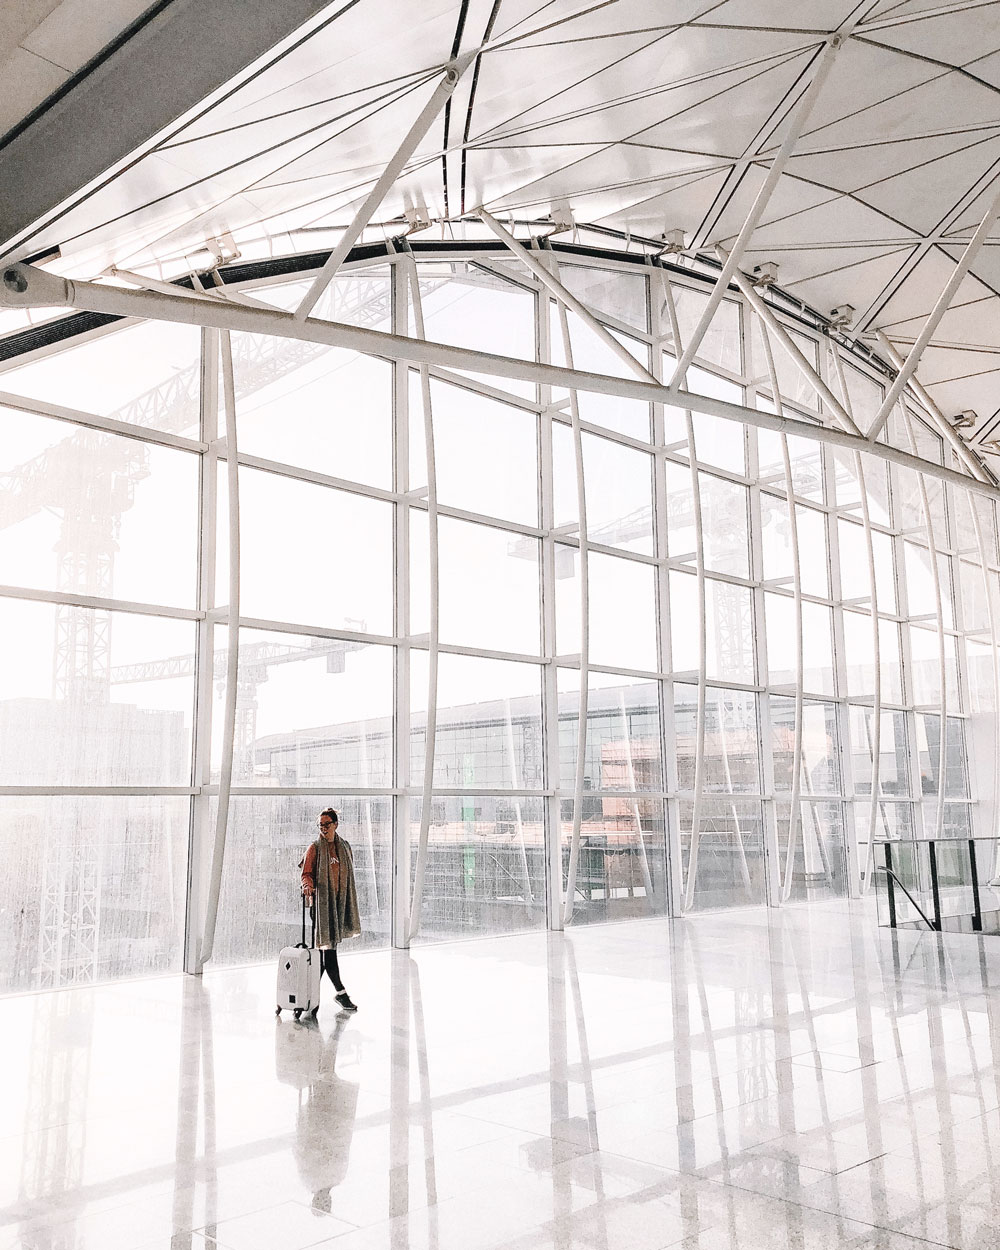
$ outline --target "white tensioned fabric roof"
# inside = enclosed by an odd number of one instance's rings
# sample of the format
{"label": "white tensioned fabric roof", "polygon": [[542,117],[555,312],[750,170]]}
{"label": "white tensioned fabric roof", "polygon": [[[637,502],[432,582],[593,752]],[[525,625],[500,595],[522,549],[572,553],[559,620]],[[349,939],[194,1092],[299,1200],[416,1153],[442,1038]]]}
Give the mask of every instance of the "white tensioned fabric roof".
{"label": "white tensioned fabric roof", "polygon": [[[457,88],[374,215],[379,235],[407,213],[453,223],[482,205],[505,221],[574,220],[648,238],[681,228],[690,251],[733,243],[824,54],[828,35],[839,30],[845,36],[741,262],[744,272],[765,261],[778,262],[778,285],[824,313],[847,303],[855,308],[854,333],[884,330],[905,355],[1000,186],[1000,0],[602,0],[419,0],[341,0],[137,152],[118,171],[68,200],[7,243],[10,256],[61,248],[60,272],[94,278],[110,265],[153,273],[182,273],[207,239],[231,232],[237,243],[290,231],[347,225],[453,59],[472,56]],[[918,376],[949,417],[969,408],[979,413],[973,439],[1000,426],[1000,228],[995,222],[921,359]]]}

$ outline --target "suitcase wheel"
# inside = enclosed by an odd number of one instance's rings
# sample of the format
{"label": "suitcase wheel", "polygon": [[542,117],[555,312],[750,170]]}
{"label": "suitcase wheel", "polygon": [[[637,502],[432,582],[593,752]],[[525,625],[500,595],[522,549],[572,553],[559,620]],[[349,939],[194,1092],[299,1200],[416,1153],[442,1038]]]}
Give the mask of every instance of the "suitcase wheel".
{"label": "suitcase wheel", "polygon": [[293,1013],[295,1020],[300,1020],[302,1013],[302,1008],[294,1008]]}

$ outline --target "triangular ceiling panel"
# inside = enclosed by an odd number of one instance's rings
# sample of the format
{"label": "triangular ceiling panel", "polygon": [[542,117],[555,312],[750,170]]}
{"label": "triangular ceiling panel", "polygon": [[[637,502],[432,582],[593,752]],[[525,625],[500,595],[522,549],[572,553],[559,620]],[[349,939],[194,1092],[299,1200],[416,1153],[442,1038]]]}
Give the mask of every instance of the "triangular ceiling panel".
{"label": "triangular ceiling panel", "polygon": [[1000,159],[1000,138],[992,137],[955,152],[856,191],[857,198],[890,216],[904,217],[921,233],[929,233],[954,217],[956,208],[970,188],[977,186]]}
{"label": "triangular ceiling panel", "polygon": [[[793,280],[789,285],[790,291],[824,314],[829,315],[833,308],[849,303],[861,310],[874,300],[898,271],[913,249],[905,249],[874,255],[866,255],[871,249],[863,249],[856,261],[800,280]],[[779,281],[783,285],[787,273],[793,274],[800,253],[787,254],[773,253],[767,258],[779,260]]]}
{"label": "triangular ceiling panel", "polygon": [[870,33],[870,37],[882,44],[921,56],[928,56],[954,66],[964,65],[987,52],[1000,49],[1000,18],[996,6],[988,5],[963,11],[953,7],[950,12],[937,15],[930,14],[919,19],[886,27]]}
{"label": "triangular ceiling panel", "polygon": [[[863,188],[915,169],[920,169],[954,152],[955,148],[989,138],[989,131],[959,137],[952,133],[890,143],[874,140],[849,147],[838,147],[825,151],[798,153],[788,163],[788,173],[814,180],[829,186]],[[862,194],[863,199],[870,200],[870,196]]]}
{"label": "triangular ceiling panel", "polygon": [[826,32],[836,28],[849,17],[856,7],[856,0],[796,0],[792,10],[786,0],[727,0],[720,6],[713,6],[703,19],[706,24],[738,24],[767,27],[785,27],[792,26]]}

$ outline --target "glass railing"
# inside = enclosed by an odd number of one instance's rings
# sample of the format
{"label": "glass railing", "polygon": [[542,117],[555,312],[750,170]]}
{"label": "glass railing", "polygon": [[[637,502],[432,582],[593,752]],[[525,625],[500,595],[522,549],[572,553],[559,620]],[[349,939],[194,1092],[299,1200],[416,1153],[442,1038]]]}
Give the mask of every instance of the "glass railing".
{"label": "glass railing", "polygon": [[875,843],[876,896],[879,924],[885,927],[927,929],[942,931],[1000,933],[1000,837],[977,837],[973,838],[923,838],[882,840]]}

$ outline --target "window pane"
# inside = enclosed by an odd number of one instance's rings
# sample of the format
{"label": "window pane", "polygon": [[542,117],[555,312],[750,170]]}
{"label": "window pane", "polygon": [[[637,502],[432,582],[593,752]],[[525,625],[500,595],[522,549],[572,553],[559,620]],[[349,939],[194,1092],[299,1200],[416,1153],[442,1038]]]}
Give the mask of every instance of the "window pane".
{"label": "window pane", "polygon": [[749,577],[749,544],[747,510],[748,494],[747,488],[701,472],[699,479],[703,524],[705,569],[745,577]]}
{"label": "window pane", "polygon": [[845,897],[848,893],[848,874],[845,833],[843,821],[843,804],[835,802],[802,801],[798,804],[791,858],[791,878],[787,877],[789,837],[792,823],[790,801],[777,801],[776,808],[779,859],[783,882],[789,891],[786,897],[791,900],[806,901]]}
{"label": "window pane", "polygon": [[[439,521],[440,640],[445,643],[538,655],[540,634],[538,564],[539,541],[487,526],[440,516]],[[427,514],[411,509],[411,627],[413,634],[425,634],[429,627],[428,603]]]}
{"label": "window pane", "polygon": [[197,326],[151,321],[112,332],[4,373],[4,390],[138,425],[198,438],[200,394],[200,331]]}
{"label": "window pane", "polygon": [[[435,739],[434,786],[444,788],[541,789],[545,783],[541,720],[541,667],[443,653],[439,657],[437,727]],[[423,785],[426,744],[428,653],[416,650],[411,653],[411,786]]]}
{"label": "window pane", "polygon": [[0,779],[4,785],[164,786],[190,784],[195,632],[191,622],[4,598],[0,603],[0,626],[5,642],[5,663],[0,671]]}
{"label": "window pane", "polygon": [[[835,694],[830,610],[817,604],[802,602],[803,689],[812,693]],[[790,597],[765,594],[769,678],[772,685],[795,685],[797,681],[797,638],[795,604]]]}
{"label": "window pane", "polygon": [[392,368],[386,362],[338,348],[258,335],[233,334],[233,351],[240,451],[285,463],[303,466],[344,479],[390,487],[392,476]]}
{"label": "window pane", "polygon": [[591,553],[589,557],[590,657],[592,663],[657,672],[655,570],[652,565]]}
{"label": "window pane", "polygon": [[710,910],[763,904],[765,900],[763,836],[760,802],[741,798],[707,798],[700,802],[697,835],[693,833],[693,802],[684,798],[679,803],[682,861],[685,883],[694,857],[696,867],[693,910]]}
{"label": "window pane", "polygon": [[[694,412],[693,417],[696,457],[700,462],[742,474],[746,472],[745,440],[747,428],[741,423],[704,413]],[[691,391],[742,406],[744,402],[744,389],[705,370],[692,366],[688,369],[687,384]]]}
{"label": "window pane", "polygon": [[[824,502],[824,484],[822,450],[820,443],[789,434],[788,439],[789,456],[792,476],[792,493],[801,498]],[[782,435],[770,430],[758,429],[756,433],[758,447],[759,479],[761,483],[787,491],[788,485],[781,443]],[[758,407],[765,411],[772,411],[771,406],[766,401],[758,399]]]}
{"label": "window pane", "polygon": [[[580,391],[577,397],[580,418],[584,421],[640,439],[648,440],[650,436],[650,408],[648,404],[616,396],[597,394]],[[573,313],[567,313],[574,367],[613,376],[633,376],[632,371],[601,339]],[[562,367],[567,364],[561,322],[554,302],[550,301],[551,362]],[[648,369],[650,351],[646,345],[616,331],[610,331],[613,337]],[[568,400],[568,392],[560,388],[553,388],[552,402]]]}
{"label": "window pane", "polygon": [[560,259],[559,276],[564,286],[596,313],[607,313],[618,321],[625,322],[642,331],[649,330],[646,303],[646,281],[645,276],[567,263]]}
{"label": "window pane", "polygon": [[4,957],[0,964],[0,993],[21,992],[181,970],[190,800],[185,797],[10,796],[0,799],[0,841],[4,865],[0,889],[0,920]]}
{"label": "window pane", "polygon": [[[642,791],[660,789],[662,785],[658,691],[656,683],[591,672],[588,690],[587,728],[584,787],[587,791],[606,790]],[[560,775],[564,793],[574,793],[578,742],[580,674],[578,670],[560,669],[558,673]]]}
{"label": "window pane", "polygon": [[[538,518],[537,417],[531,413],[431,379],[431,393],[438,500],[443,504],[534,526]],[[425,434],[419,373],[410,371],[410,489],[426,486]],[[481,472],[482,465],[489,465],[489,472]]]}
{"label": "window pane", "polygon": [[[376,788],[391,787],[393,774],[393,742],[392,723],[393,669],[391,649],[353,642],[250,630],[241,630],[234,783],[244,785],[353,785]],[[222,681],[217,684],[214,716],[213,773],[219,768],[225,687]],[[216,674],[226,673],[225,630],[216,629]]]}
{"label": "window pane", "polygon": [[[386,634],[392,634],[392,504],[272,474],[240,468],[241,551],[241,612],[244,616]],[[225,603],[229,594],[221,574],[217,584],[218,602]]]}
{"label": "window pane", "polygon": [[[742,372],[739,304],[731,300],[722,300],[698,349],[698,357],[721,365],[732,373]],[[708,296],[701,291],[671,282],[672,291],[682,346],[686,346],[694,332],[708,302]],[[664,311],[664,328],[669,328],[669,319]]]}
{"label": "window pane", "polygon": [[754,635],[751,591],[747,588],[709,578],[705,581],[707,629],[707,675],[710,679],[750,683],[754,682]]}
{"label": "window pane", "polygon": [[[782,399],[799,406],[815,410],[820,407],[815,386],[803,376],[798,367],[774,336],[769,333],[771,353],[778,385]],[[765,383],[767,390],[771,389],[761,323],[755,315],[749,319],[752,324],[754,374],[767,379]],[[795,345],[815,371],[818,367],[817,346],[814,340],[792,330],[787,330]]]}
{"label": "window pane", "polygon": [[[838,533],[840,560],[841,593],[845,600],[858,600],[870,604],[872,591],[868,549],[863,526],[850,521],[838,520]],[[892,539],[879,531],[872,531],[872,552],[875,564],[876,589],[879,612],[891,612],[895,611],[895,593],[892,557]]]}
{"label": "window pane", "polygon": [[[794,584],[794,558],[790,520],[787,501],[783,498],[762,493],[761,497],[763,575],[766,580],[771,581],[779,579],[791,588]],[[829,595],[827,571],[828,561],[825,518],[814,509],[795,504],[795,512],[799,551],[799,573],[803,593],[824,597]]]}
{"label": "window pane", "polygon": [[[426,337],[430,340],[530,360],[535,360],[534,295],[503,279],[461,262],[421,262],[419,280]],[[484,381],[514,394],[534,398],[535,384],[483,376]]]}
{"label": "window pane", "polygon": [[[584,804],[576,866],[570,923],[574,926],[661,914],[666,911],[665,845],[662,801],[650,798],[605,798],[588,798]],[[564,888],[568,890],[573,817],[572,802],[564,801],[562,805],[562,864]]]}
{"label": "window pane", "polygon": [[[756,694],[707,686],[705,693],[705,726],[702,779],[702,791],[759,793],[760,787]],[[675,734],[678,790],[693,790],[695,785],[697,734],[697,686],[674,683]]]}
{"label": "window pane", "polygon": [[[427,858],[418,943],[541,928],[545,927],[545,856],[543,836],[543,800],[513,795],[502,797],[435,797],[432,801]],[[411,873],[416,857],[420,823],[420,800],[411,799]]]}
{"label": "window pane", "polygon": [[198,459],[194,455],[29,414],[0,410],[3,426],[3,450],[0,456],[0,581],[10,585],[61,590],[148,603],[194,607],[197,582]]}
{"label": "window pane", "polygon": [[[651,565],[591,552],[588,557],[589,579],[590,662],[598,665],[653,671],[658,671],[656,633],[655,568]],[[579,550],[559,546],[556,550],[556,594],[558,650],[561,656],[579,655],[580,649]]]}
{"label": "window pane", "polygon": [[[941,716],[917,713],[915,719],[916,742],[919,759],[921,790],[924,795],[938,795],[940,787]],[[962,797],[968,795],[964,733],[964,722],[958,718],[947,717],[947,741],[945,745],[946,795],[950,797]]]}
{"label": "window pane", "polygon": [[[878,748],[879,756],[879,795],[905,796],[910,793],[906,724],[905,715],[901,712],[883,712],[881,716]],[[855,791],[860,794],[870,794],[872,787],[872,764],[875,747],[875,721],[873,708],[849,707],[849,720]]]}
{"label": "window pane", "polygon": [[[654,551],[651,486],[652,460],[650,455],[592,435],[582,436],[589,538],[593,542],[652,555]],[[568,427],[554,425],[553,430],[553,460],[555,523],[557,527],[568,527],[566,533],[579,533],[579,515],[575,455],[572,434]]]}
{"label": "window pane", "polygon": [[[836,705],[804,701],[802,707],[802,748],[799,784],[801,795],[840,793],[839,753]],[[793,783],[795,724],[795,700],[773,695],[770,700],[774,778],[775,790],[791,791]]]}

